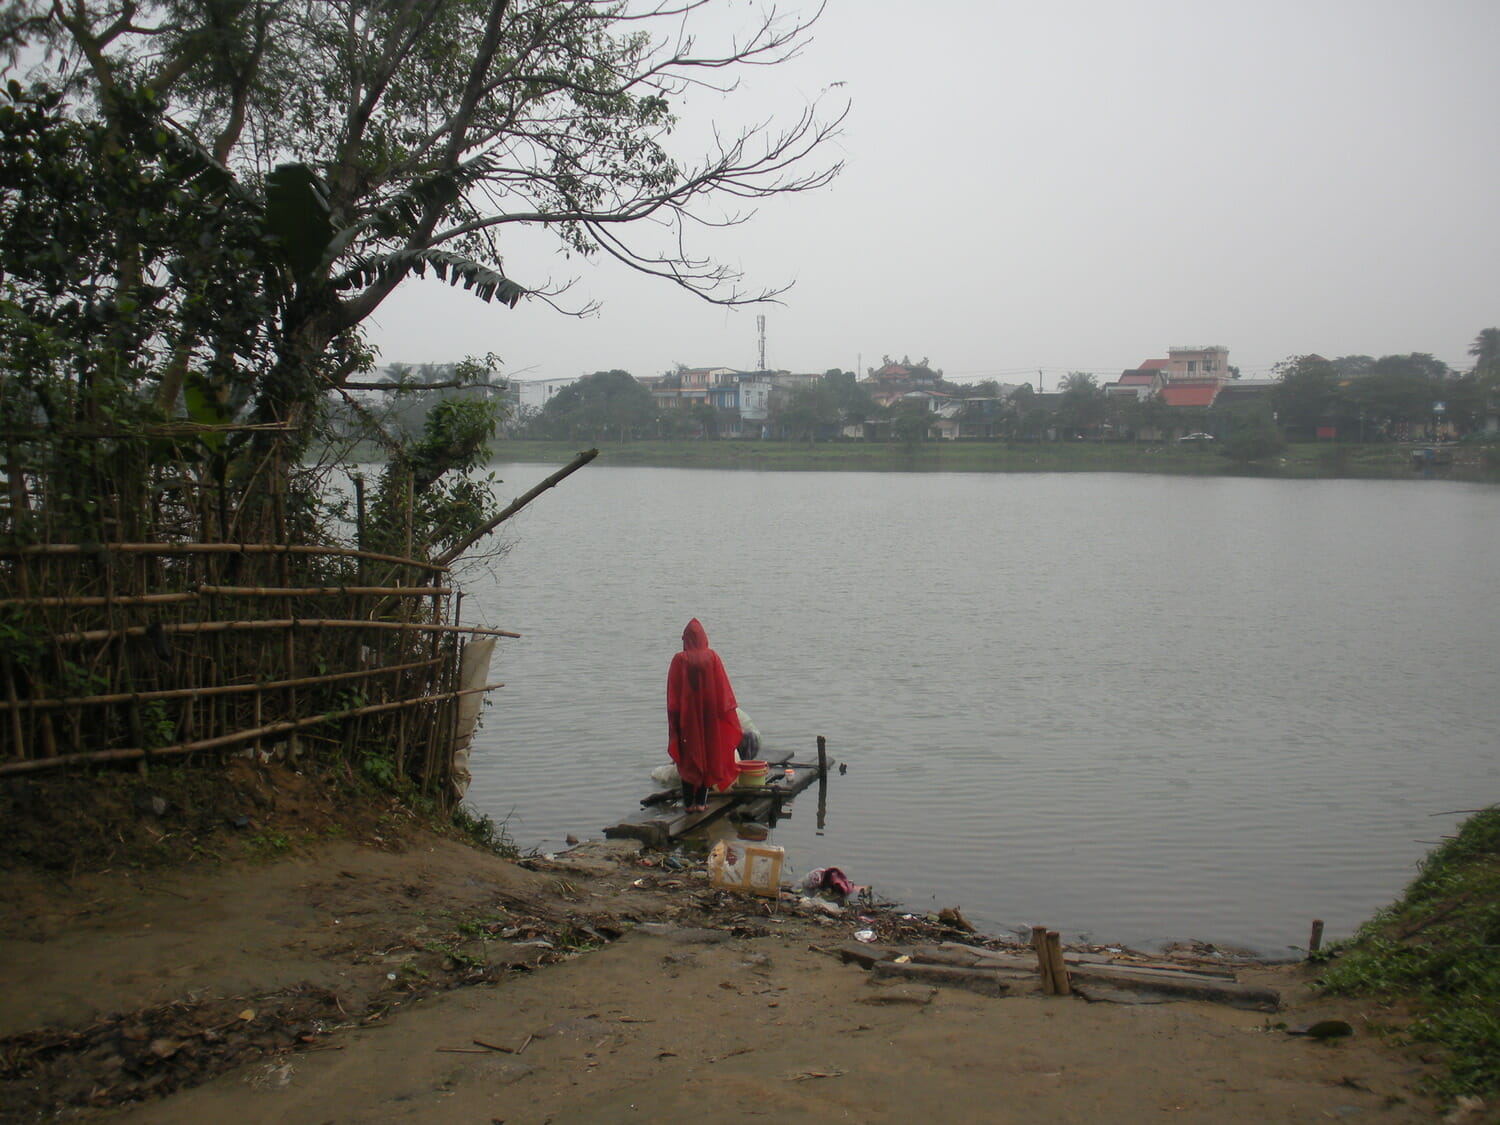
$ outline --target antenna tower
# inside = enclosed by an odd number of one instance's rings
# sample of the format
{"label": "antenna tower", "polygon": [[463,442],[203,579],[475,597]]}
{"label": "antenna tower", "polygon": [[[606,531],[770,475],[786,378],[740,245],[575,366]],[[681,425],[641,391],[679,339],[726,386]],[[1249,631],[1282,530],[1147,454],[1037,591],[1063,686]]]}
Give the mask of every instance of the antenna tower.
{"label": "antenna tower", "polygon": [[766,319],[764,314],[759,314],[757,318],[758,338],[758,349],[759,371],[763,373],[767,370],[766,363]]}

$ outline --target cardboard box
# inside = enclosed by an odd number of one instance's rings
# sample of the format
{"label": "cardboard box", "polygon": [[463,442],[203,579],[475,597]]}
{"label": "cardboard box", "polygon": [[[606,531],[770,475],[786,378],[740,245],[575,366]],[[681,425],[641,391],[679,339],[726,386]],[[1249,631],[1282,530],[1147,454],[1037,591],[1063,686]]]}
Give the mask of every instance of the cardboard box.
{"label": "cardboard box", "polygon": [[711,887],[775,898],[780,893],[781,873],[784,857],[784,849],[777,845],[750,843],[737,847],[722,841],[715,844],[709,856],[708,865]]}

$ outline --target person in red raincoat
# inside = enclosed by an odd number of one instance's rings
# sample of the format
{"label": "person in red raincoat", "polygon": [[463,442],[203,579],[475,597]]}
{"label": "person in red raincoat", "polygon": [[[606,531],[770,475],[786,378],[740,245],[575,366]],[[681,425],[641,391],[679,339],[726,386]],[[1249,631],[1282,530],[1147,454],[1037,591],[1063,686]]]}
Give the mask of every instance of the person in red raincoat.
{"label": "person in red raincoat", "polygon": [[694,617],[683,631],[683,650],[672,657],[667,680],[667,705],[669,732],[669,752],[682,781],[683,801],[686,811],[705,811],[709,788],[728,789],[737,779],[736,750],[742,735],[735,696],[718,654],[709,647],[704,627]]}

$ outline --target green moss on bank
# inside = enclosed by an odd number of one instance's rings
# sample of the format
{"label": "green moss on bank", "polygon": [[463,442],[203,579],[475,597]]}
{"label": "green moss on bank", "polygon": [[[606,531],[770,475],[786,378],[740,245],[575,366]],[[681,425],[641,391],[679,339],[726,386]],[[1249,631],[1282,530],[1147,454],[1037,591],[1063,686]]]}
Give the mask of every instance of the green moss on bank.
{"label": "green moss on bank", "polygon": [[1320,987],[1333,994],[1370,996],[1393,1002],[1405,1002],[1415,1016],[1403,1031],[1409,1039],[1437,1044],[1444,1049],[1448,1073],[1436,1083],[1437,1093],[1489,1097],[1500,1091],[1500,901],[1500,805],[1471,815],[1456,835],[1431,852],[1401,899],[1372,919],[1349,942],[1333,950],[1334,961],[1320,979]]}

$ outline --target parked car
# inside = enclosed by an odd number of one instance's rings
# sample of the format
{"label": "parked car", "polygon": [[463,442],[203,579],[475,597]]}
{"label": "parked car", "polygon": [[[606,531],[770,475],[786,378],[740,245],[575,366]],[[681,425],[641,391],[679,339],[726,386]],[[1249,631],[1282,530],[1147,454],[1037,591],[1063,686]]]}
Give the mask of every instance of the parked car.
{"label": "parked car", "polygon": [[1214,435],[1204,432],[1196,432],[1181,437],[1176,440],[1180,443],[1184,443],[1200,441],[1215,441]]}

